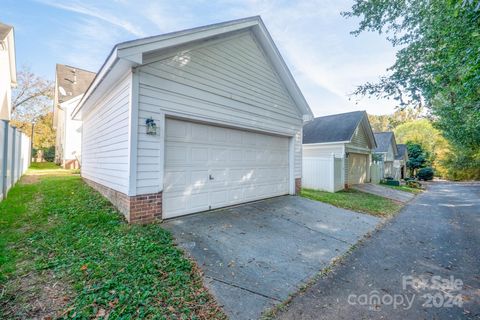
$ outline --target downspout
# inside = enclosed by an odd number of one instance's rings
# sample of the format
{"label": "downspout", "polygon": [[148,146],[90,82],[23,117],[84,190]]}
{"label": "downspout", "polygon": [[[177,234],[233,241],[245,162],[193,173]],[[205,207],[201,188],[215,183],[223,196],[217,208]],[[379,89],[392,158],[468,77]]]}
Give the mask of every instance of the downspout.
{"label": "downspout", "polygon": [[4,200],[6,198],[7,184],[7,178],[8,158],[8,141],[9,121],[7,120],[3,120],[5,126],[4,129],[4,142],[3,159],[2,168],[3,172],[2,191],[2,196]]}

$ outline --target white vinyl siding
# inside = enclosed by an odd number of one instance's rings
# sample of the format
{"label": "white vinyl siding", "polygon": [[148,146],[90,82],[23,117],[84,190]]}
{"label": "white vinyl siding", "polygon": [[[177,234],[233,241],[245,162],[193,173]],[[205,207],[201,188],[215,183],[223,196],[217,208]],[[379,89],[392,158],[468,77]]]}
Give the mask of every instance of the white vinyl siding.
{"label": "white vinyl siding", "polygon": [[[301,178],[301,139],[302,117],[287,91],[266,58],[263,52],[250,33],[243,33],[225,39],[184,50],[158,61],[139,67],[138,130],[137,181],[136,194],[157,193],[163,189],[163,156],[165,115],[190,119],[221,125],[279,134],[294,137],[294,178]],[[145,121],[149,116],[153,118],[159,127],[159,135],[149,137],[145,132]]]}
{"label": "white vinyl siding", "polygon": [[98,102],[84,118],[82,132],[82,176],[86,178],[123,193],[128,194],[129,178],[129,107],[131,75],[129,75],[112,87],[111,91]]}
{"label": "white vinyl siding", "polygon": [[321,145],[311,146],[307,144],[303,146],[303,157],[331,157],[332,153],[337,157],[342,157],[343,159],[344,155],[343,144],[335,144]]}
{"label": "white vinyl siding", "polygon": [[358,126],[353,135],[351,141],[347,146],[353,146],[361,148],[369,148],[368,142],[368,138],[366,134],[364,129],[360,126]]}

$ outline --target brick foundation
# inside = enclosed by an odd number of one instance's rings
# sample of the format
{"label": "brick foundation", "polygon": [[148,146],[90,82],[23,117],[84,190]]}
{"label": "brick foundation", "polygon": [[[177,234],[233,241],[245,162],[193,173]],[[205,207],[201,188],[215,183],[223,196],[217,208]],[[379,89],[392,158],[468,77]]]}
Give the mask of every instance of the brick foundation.
{"label": "brick foundation", "polygon": [[82,179],[90,186],[96,190],[111,202],[125,217],[128,222],[131,223],[145,224],[162,220],[162,192],[157,193],[133,196],[129,196],[125,194],[88,179],[84,178]]}
{"label": "brick foundation", "polygon": [[300,194],[302,184],[301,182],[301,178],[296,178],[295,181],[295,194],[298,195]]}

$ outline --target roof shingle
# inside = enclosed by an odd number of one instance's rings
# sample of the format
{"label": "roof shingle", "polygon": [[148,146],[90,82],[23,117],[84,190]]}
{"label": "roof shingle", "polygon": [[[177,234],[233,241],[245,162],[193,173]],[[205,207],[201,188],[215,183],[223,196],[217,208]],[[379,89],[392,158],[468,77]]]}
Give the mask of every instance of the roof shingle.
{"label": "roof shingle", "polygon": [[326,116],[322,117],[318,117],[304,125],[303,130],[303,144],[320,143],[334,142],[349,141],[354,133],[362,118],[366,115],[365,111],[355,111],[351,112]]}
{"label": "roof shingle", "polygon": [[392,142],[393,134],[393,132],[379,132],[374,134],[377,145],[377,148],[373,151],[376,152],[388,152],[389,147]]}
{"label": "roof shingle", "polygon": [[87,89],[95,77],[95,73],[89,71],[66,65],[58,64],[56,66],[56,85],[55,89],[56,91],[57,103],[62,103],[67,101],[75,97],[84,93]]}

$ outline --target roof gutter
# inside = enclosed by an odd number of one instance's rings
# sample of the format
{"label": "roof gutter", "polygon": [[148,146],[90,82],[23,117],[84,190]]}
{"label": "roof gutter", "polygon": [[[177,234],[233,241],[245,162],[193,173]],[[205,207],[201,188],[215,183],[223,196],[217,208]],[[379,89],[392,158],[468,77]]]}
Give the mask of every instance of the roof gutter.
{"label": "roof gutter", "polygon": [[346,140],[342,141],[327,142],[319,143],[310,143],[304,144],[302,145],[306,147],[310,146],[314,147],[315,146],[329,145],[336,144],[340,144],[349,143],[352,141],[348,140]]}

